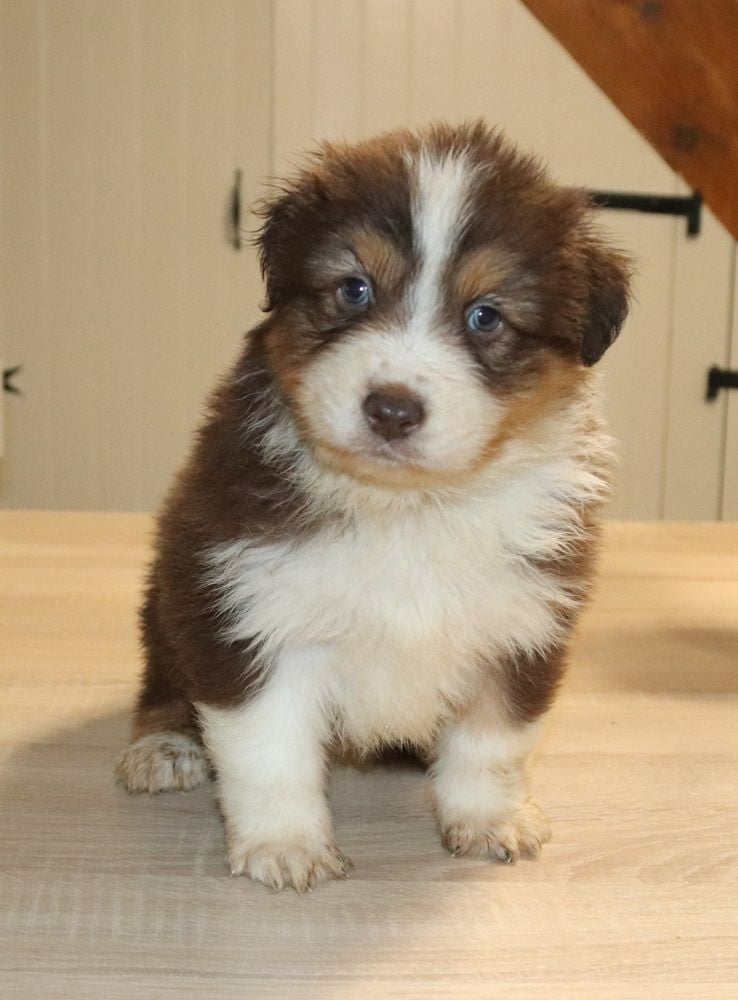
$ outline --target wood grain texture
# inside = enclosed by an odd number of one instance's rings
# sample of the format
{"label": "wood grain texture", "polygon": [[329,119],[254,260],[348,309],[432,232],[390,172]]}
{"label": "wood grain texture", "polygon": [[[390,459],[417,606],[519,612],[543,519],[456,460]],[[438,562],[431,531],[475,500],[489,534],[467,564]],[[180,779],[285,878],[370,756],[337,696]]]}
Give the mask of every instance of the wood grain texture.
{"label": "wood grain texture", "polygon": [[738,38],[738,6],[734,0],[712,0],[708,3],[696,3],[692,0],[566,0],[522,0],[530,10],[562,44],[638,130],[693,187],[701,191],[713,211],[734,237],[738,238]]}
{"label": "wood grain texture", "polygon": [[144,515],[0,513],[0,994],[4,1000],[193,997],[243,998],[532,997],[542,991],[553,1000],[731,998],[738,992],[736,801],[738,685],[738,525],[609,525],[598,597],[583,623],[570,677],[549,722],[536,773],[537,796],[554,821],[554,838],[539,861],[510,868],[450,858],[439,848],[421,771],[406,765],[336,770],[331,790],[339,841],[357,863],[353,879],[324,887],[307,897],[276,894],[225,874],[223,836],[210,787],[157,798],[130,798],[112,784],[112,762],[125,740],[138,663],[133,617],[151,522]]}

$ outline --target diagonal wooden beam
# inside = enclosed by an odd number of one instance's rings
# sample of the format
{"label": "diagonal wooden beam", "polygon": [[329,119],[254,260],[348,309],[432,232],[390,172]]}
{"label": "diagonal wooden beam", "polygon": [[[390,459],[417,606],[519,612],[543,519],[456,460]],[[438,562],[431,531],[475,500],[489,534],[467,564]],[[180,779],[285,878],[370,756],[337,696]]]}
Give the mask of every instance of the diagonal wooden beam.
{"label": "diagonal wooden beam", "polygon": [[708,206],[738,240],[738,0],[523,0],[526,6],[558,40],[619,109],[675,170],[694,188],[701,191]]}

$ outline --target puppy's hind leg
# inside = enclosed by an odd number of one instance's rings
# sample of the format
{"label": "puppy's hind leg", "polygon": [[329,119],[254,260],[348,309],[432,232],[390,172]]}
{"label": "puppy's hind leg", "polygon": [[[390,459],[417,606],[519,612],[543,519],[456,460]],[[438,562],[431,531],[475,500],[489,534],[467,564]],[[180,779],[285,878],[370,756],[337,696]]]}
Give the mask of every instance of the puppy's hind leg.
{"label": "puppy's hind leg", "polygon": [[146,651],[146,664],[132,724],[132,742],[119,758],[115,768],[116,779],[131,793],[158,793],[173,790],[190,790],[205,780],[209,769],[192,706],[173,681],[173,653],[161,636],[156,617],[154,598],[150,592],[141,614],[144,647]]}

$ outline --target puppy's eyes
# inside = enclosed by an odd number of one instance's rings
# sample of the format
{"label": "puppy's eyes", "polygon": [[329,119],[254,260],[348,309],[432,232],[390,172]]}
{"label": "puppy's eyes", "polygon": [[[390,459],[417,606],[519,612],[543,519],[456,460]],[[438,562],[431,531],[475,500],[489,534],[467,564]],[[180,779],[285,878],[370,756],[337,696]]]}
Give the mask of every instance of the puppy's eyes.
{"label": "puppy's eyes", "polygon": [[466,324],[468,329],[477,333],[491,333],[498,329],[502,323],[502,318],[498,310],[491,305],[484,303],[473,305],[466,313]]}
{"label": "puppy's eyes", "polygon": [[372,290],[370,282],[365,277],[353,276],[344,280],[337,290],[337,298],[340,304],[356,311],[365,310],[372,302]]}

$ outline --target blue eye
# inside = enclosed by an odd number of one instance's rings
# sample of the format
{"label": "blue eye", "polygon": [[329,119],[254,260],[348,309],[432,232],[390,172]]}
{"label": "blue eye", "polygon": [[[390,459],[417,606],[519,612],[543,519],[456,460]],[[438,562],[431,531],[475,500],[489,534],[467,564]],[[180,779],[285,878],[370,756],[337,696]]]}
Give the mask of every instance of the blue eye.
{"label": "blue eye", "polygon": [[468,312],[466,316],[466,323],[469,330],[481,333],[490,333],[495,331],[502,323],[502,318],[497,309],[490,305],[484,304],[480,304],[472,307]]}
{"label": "blue eye", "polygon": [[344,280],[338,289],[337,296],[340,302],[353,309],[364,309],[372,302],[372,291],[371,286],[368,280],[361,277],[353,276]]}

